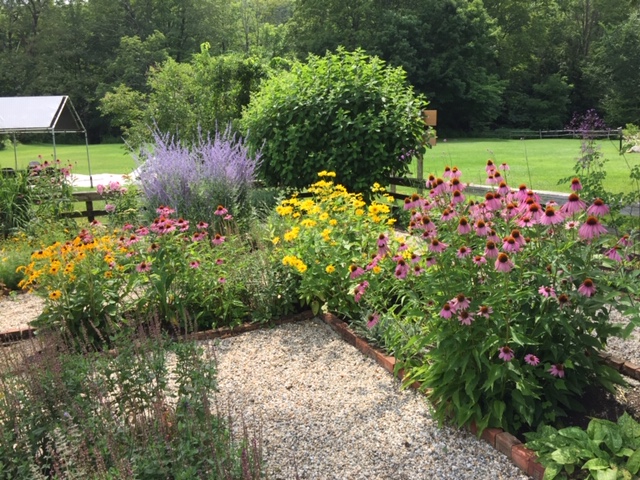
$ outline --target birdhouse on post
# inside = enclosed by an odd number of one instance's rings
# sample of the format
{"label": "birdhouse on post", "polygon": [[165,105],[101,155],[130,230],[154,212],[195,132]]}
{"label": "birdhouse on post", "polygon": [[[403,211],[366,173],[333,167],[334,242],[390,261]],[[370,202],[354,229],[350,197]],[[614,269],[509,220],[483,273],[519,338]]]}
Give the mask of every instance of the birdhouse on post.
{"label": "birdhouse on post", "polygon": [[[422,112],[425,125],[429,131],[432,129],[434,130],[437,125],[437,110],[423,110]],[[435,132],[433,132],[433,135],[428,135],[428,143],[432,146],[436,146],[436,139]]]}

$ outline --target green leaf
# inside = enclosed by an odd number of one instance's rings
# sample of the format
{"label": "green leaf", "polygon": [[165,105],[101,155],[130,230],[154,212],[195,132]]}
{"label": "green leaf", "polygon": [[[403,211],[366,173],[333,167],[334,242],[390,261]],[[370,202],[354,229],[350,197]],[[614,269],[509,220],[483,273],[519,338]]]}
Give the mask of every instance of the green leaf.
{"label": "green leaf", "polygon": [[559,464],[565,465],[570,464],[576,464],[579,460],[579,456],[577,447],[563,447],[565,448],[560,448],[551,453],[550,456],[553,460]]}
{"label": "green leaf", "polygon": [[603,459],[599,458],[593,458],[585,463],[582,467],[582,469],[587,470],[601,470],[608,469],[610,466],[609,462]]}
{"label": "green leaf", "polygon": [[626,468],[633,474],[637,474],[640,470],[640,449],[637,449],[629,458],[626,464]]}

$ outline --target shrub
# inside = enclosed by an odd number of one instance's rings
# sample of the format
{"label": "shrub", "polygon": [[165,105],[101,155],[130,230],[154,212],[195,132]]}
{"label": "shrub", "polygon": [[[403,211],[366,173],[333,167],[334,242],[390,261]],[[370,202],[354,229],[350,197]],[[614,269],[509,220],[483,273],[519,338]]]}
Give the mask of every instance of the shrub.
{"label": "shrub", "polygon": [[121,226],[128,223],[137,223],[139,214],[138,203],[138,186],[134,184],[129,184],[125,187],[115,180],[106,185],[98,184],[96,190],[105,201],[105,209],[108,214],[109,222],[112,227]]}
{"label": "shrub", "polygon": [[62,478],[141,479],[176,478],[261,479],[261,446],[259,438],[248,434],[248,429],[235,434],[231,424],[232,417],[223,415],[213,401],[216,385],[216,368],[212,350],[189,341],[170,342],[166,336],[160,334],[157,326],[114,338],[115,351],[95,352],[90,344],[80,353],[56,336],[41,336],[26,348],[10,351],[4,347],[0,353],[0,479],[31,478],[35,479]]}
{"label": "shrub", "polygon": [[254,184],[256,170],[260,160],[260,154],[250,155],[243,141],[231,133],[229,126],[224,132],[217,131],[214,136],[200,137],[191,148],[169,135],[155,132],[153,145],[144,148],[136,160],[140,163],[139,176],[143,201],[149,214],[154,215],[157,208],[161,206],[169,206],[176,210],[178,215],[193,222],[204,221],[212,225],[219,224],[220,217],[215,214],[217,205],[223,205],[234,212],[236,222],[243,223],[249,216],[248,195]]}
{"label": "shrub", "polygon": [[342,183],[352,192],[367,192],[368,187],[375,182],[385,184],[392,173],[401,175],[407,172],[411,158],[401,158],[404,151],[415,149],[420,143],[425,130],[421,117],[421,109],[427,104],[423,97],[414,95],[412,88],[407,86],[405,72],[400,68],[387,67],[378,57],[369,57],[360,50],[353,52],[339,50],[322,58],[310,55],[306,64],[295,63],[289,71],[284,71],[266,80],[243,113],[241,124],[253,149],[262,149],[261,174],[270,185],[302,188],[314,182],[318,170],[340,171]]}

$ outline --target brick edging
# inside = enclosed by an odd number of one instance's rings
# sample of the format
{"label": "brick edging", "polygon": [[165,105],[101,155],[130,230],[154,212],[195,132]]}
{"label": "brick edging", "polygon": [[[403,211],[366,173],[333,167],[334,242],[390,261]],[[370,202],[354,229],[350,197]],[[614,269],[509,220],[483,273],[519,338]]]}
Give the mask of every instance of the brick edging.
{"label": "brick edging", "polygon": [[[538,462],[535,452],[527,448],[514,436],[509,433],[497,428],[486,428],[480,437],[497,450],[504,454],[520,469],[535,480],[543,480],[545,469],[543,465]],[[373,359],[383,368],[393,375],[402,380],[405,372],[401,369],[396,372],[396,359],[383,353],[380,349],[373,347],[365,340],[359,337],[349,328],[347,324],[334,315],[329,313],[316,315],[321,319],[342,337],[344,341],[355,347],[365,355]],[[474,435],[478,432],[474,423],[464,427]],[[413,382],[410,387],[417,390],[421,388],[420,382]]]}
{"label": "brick edging", "polygon": [[10,344],[13,343],[31,338],[35,335],[36,329],[28,326],[24,326],[17,329],[8,330],[0,333],[0,345]]}

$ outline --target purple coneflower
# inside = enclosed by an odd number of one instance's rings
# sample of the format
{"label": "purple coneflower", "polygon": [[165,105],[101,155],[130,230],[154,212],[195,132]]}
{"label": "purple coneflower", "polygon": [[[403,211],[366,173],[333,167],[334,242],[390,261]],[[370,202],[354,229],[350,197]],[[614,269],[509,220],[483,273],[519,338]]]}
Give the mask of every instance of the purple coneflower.
{"label": "purple coneflower", "polygon": [[553,287],[547,286],[541,286],[538,291],[543,297],[547,298],[552,297],[552,298],[556,298],[556,293]]}
{"label": "purple coneflower", "polygon": [[228,280],[224,277],[219,277],[218,282],[221,284],[225,284],[227,281]]}
{"label": "purple coneflower", "polygon": [[601,224],[596,216],[589,216],[579,229],[578,233],[581,239],[586,240],[590,240],[595,237],[599,236],[607,231],[605,227]]}
{"label": "purple coneflower", "polygon": [[136,271],[141,273],[145,272],[149,272],[151,269],[151,263],[149,262],[143,261],[136,266]]}
{"label": "purple coneflower", "polygon": [[540,223],[544,225],[554,225],[562,222],[564,219],[563,215],[555,210],[555,208],[551,206],[547,206],[544,213],[540,219]]}
{"label": "purple coneflower", "polygon": [[487,241],[485,250],[484,255],[487,258],[497,258],[499,254],[499,251],[494,241]]}
{"label": "purple coneflower", "polygon": [[367,327],[368,329],[372,329],[378,323],[380,319],[380,315],[376,313],[375,313],[368,316]]}
{"label": "purple coneflower", "polygon": [[561,309],[566,306],[570,303],[568,295],[564,294],[560,294],[562,295],[559,295],[557,300]]}
{"label": "purple coneflower", "polygon": [[551,367],[548,371],[550,374],[559,378],[563,378],[565,376],[565,372],[564,367],[562,364],[555,364],[551,366]]}
{"label": "purple coneflower", "polygon": [[467,311],[468,310],[462,310],[458,315],[458,319],[461,324],[466,325],[472,325],[470,324],[474,321],[473,314]]}
{"label": "purple coneflower", "polygon": [[395,274],[396,278],[400,279],[404,279],[408,273],[409,271],[409,266],[404,259],[399,259],[396,266],[394,274]]}
{"label": "purple coneflower", "polygon": [[611,259],[617,262],[622,262],[622,258],[618,252],[618,249],[621,247],[618,245],[616,245],[610,249],[606,252],[606,256]]}
{"label": "purple coneflower", "polygon": [[215,234],[214,238],[212,239],[212,243],[215,245],[219,245],[225,242],[225,237],[219,234]]}
{"label": "purple coneflower", "polygon": [[591,206],[587,210],[587,214],[592,215],[599,216],[603,216],[609,214],[609,207],[605,204],[603,200],[599,198],[596,198]]}
{"label": "purple coneflower", "polygon": [[484,220],[480,219],[476,222],[475,226],[475,230],[477,235],[483,237],[488,235],[489,229],[486,224]]}
{"label": "purple coneflower", "polygon": [[200,264],[198,261],[191,261],[189,265],[191,267],[189,268],[195,269],[199,268]]}
{"label": "purple coneflower", "polygon": [[578,289],[578,292],[583,295],[587,297],[591,297],[596,292],[596,288],[594,283],[592,279],[588,278],[586,278],[583,282]]}
{"label": "purple coneflower", "polygon": [[508,236],[504,238],[504,239],[502,247],[504,251],[511,253],[516,253],[520,251],[521,247],[520,245],[513,236]]}
{"label": "purple coneflower", "polygon": [[575,192],[576,191],[582,190],[582,186],[580,180],[577,178],[573,178],[570,186],[571,190]]}
{"label": "purple coneflower", "polygon": [[506,253],[500,253],[497,258],[495,263],[495,267],[497,271],[507,273],[513,269],[514,265]]}
{"label": "purple coneflower", "polygon": [[500,170],[505,171],[509,171],[510,169],[509,165],[506,163],[502,163],[499,167]]}
{"label": "purple coneflower", "polygon": [[424,267],[423,269],[420,265],[416,264],[413,268],[413,274],[416,276],[418,276],[425,272]]}
{"label": "purple coneflower", "polygon": [[456,256],[461,259],[471,255],[472,251],[467,247],[463,245],[458,250]]}
{"label": "purple coneflower", "polygon": [[578,213],[582,211],[586,208],[586,204],[580,199],[579,195],[575,193],[571,193],[568,198],[567,202],[561,207],[560,212],[566,215],[572,215]]}
{"label": "purple coneflower", "polygon": [[451,306],[448,302],[443,305],[443,306],[439,314],[442,318],[449,319],[452,317],[452,310]]}
{"label": "purple coneflower", "polygon": [[364,269],[354,264],[353,264],[349,266],[350,275],[350,279],[354,279],[357,278],[365,273]]}
{"label": "purple coneflower", "polygon": [[504,346],[499,349],[499,358],[506,362],[508,362],[512,360],[515,356],[514,351],[508,346]]}
{"label": "purple coneflower", "polygon": [[197,223],[196,228],[199,230],[205,230],[208,228],[209,224],[203,221],[201,221]]}
{"label": "purple coneflower", "polygon": [[198,242],[203,240],[206,238],[207,234],[206,232],[196,232],[192,237],[192,241],[194,242]]}
{"label": "purple coneflower", "polygon": [[525,355],[524,359],[526,363],[533,366],[537,366],[540,362],[539,358],[536,356],[532,354],[529,354]]}
{"label": "purple coneflower", "polygon": [[468,309],[471,299],[460,293],[455,297],[449,301],[450,306],[454,311],[458,311]]}
{"label": "purple coneflower", "polygon": [[439,241],[437,238],[433,238],[430,243],[428,249],[429,247],[429,250],[435,253],[440,253],[444,251],[448,246],[448,245],[444,243]]}
{"label": "purple coneflower", "polygon": [[483,256],[479,255],[475,255],[473,259],[473,263],[478,266],[480,266],[486,264],[486,258]]}
{"label": "purple coneflower", "polygon": [[458,232],[461,236],[462,235],[468,234],[471,230],[471,226],[470,226],[467,218],[462,216],[459,220],[458,225]]}
{"label": "purple coneflower", "polygon": [[215,215],[220,216],[224,216],[228,214],[228,210],[223,206],[222,205],[218,205],[214,213]]}
{"label": "purple coneflower", "polygon": [[492,313],[493,313],[493,309],[489,306],[483,305],[481,305],[477,313],[478,316],[483,316],[481,317],[489,318]]}

